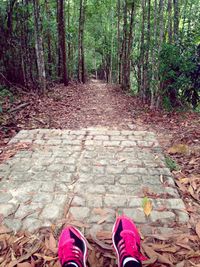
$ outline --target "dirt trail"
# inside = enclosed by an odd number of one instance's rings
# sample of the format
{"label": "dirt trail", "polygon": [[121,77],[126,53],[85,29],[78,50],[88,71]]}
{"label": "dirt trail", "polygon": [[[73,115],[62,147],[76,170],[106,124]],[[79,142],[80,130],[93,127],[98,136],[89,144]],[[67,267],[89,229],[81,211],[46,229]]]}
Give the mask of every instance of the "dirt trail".
{"label": "dirt trail", "polygon": [[[132,129],[136,130],[144,127],[138,127],[137,123],[133,120],[133,112],[137,106],[136,99],[125,93],[117,86],[107,84],[97,80],[92,80],[88,83],[83,85],[77,84],[73,84],[68,87],[61,86],[61,85],[54,87],[48,95],[42,98],[36,97],[32,98],[32,105],[21,111],[21,115],[19,116],[17,121],[20,129],[41,128],[71,128],[73,129],[100,126],[115,129],[130,129],[130,124]],[[26,101],[30,101],[29,97]]]}
{"label": "dirt trail", "polygon": [[95,126],[97,125],[102,126],[106,126],[112,128],[125,128],[133,122],[131,113],[132,105],[131,97],[122,93],[117,87],[113,87],[99,81],[93,80],[83,88],[85,89],[81,103],[80,111],[77,115],[83,125],[90,126]]}

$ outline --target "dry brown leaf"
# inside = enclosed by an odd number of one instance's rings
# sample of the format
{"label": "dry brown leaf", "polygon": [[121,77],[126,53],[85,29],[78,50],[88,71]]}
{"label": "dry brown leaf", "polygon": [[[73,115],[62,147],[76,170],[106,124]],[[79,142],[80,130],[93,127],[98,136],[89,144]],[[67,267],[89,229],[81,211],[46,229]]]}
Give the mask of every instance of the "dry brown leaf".
{"label": "dry brown leaf", "polygon": [[112,233],[109,231],[99,231],[98,233],[97,231],[96,237],[99,239],[107,240],[108,239],[112,239]]}
{"label": "dry brown leaf", "polygon": [[176,267],[184,267],[185,265],[185,261],[183,261],[177,264],[176,263]]}
{"label": "dry brown leaf", "polygon": [[71,225],[76,227],[85,228],[89,228],[89,225],[85,223],[79,222],[81,221],[71,220],[73,221],[69,221],[67,224],[67,225]]}
{"label": "dry brown leaf", "polygon": [[0,228],[0,234],[5,234],[13,232],[11,231],[13,230],[11,230],[5,226],[3,225],[1,225]]}
{"label": "dry brown leaf", "polygon": [[99,225],[103,223],[107,220],[107,216],[105,216],[105,217],[98,221],[97,224]]}
{"label": "dry brown leaf", "polygon": [[144,199],[143,205],[143,209],[146,216],[149,216],[151,213],[153,206],[152,208],[152,204],[151,200],[149,200],[146,196]]}
{"label": "dry brown leaf", "polygon": [[23,262],[25,263],[21,263],[17,264],[17,267],[32,267],[32,265],[28,262]]}
{"label": "dry brown leaf", "polygon": [[57,257],[53,257],[47,256],[43,254],[36,253],[33,255],[39,258],[43,258],[46,262],[53,261],[57,260],[59,258]]}
{"label": "dry brown leaf", "polygon": [[196,225],[195,229],[197,234],[200,240],[200,220]]}
{"label": "dry brown leaf", "polygon": [[97,238],[95,234],[93,233],[91,233],[91,237],[92,241],[98,245],[100,247],[105,250],[112,250],[112,247],[110,245],[106,244],[100,240],[98,239]]}
{"label": "dry brown leaf", "polygon": [[100,208],[94,208],[93,212],[96,214],[101,215],[99,216],[104,216],[108,214],[108,211],[104,209]]}
{"label": "dry brown leaf", "polygon": [[8,265],[8,267],[13,267],[18,264],[24,261],[24,260],[28,260],[32,255],[38,251],[41,246],[41,244],[43,243],[39,242],[37,244],[24,255],[22,255],[19,259],[15,259],[11,261]]}
{"label": "dry brown leaf", "polygon": [[174,264],[166,257],[156,252],[150,247],[145,244],[142,244],[142,248],[143,248],[148,257],[152,258],[153,256],[153,258],[157,257],[158,262],[165,264],[169,264],[171,266]]}
{"label": "dry brown leaf", "polygon": [[174,246],[173,246],[170,244],[152,244],[152,248],[156,251],[167,252],[173,253],[177,252],[178,248]]}
{"label": "dry brown leaf", "polygon": [[189,151],[189,147],[185,144],[177,144],[175,145],[174,145],[168,149],[168,153],[171,154],[187,154]]}
{"label": "dry brown leaf", "polygon": [[52,233],[51,232],[49,239],[49,247],[48,247],[52,252],[56,254],[57,252],[57,243]]}

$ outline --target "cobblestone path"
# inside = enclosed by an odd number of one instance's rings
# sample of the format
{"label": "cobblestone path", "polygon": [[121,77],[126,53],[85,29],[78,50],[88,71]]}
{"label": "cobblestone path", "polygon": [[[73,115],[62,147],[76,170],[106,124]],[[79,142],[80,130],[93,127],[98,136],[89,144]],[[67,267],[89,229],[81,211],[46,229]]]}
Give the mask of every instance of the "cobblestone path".
{"label": "cobblestone path", "polygon": [[[15,155],[0,166],[0,213],[6,225],[16,231],[20,229],[26,229],[33,231],[39,227],[62,223],[68,217],[73,220],[88,224],[89,228],[100,228],[110,230],[115,219],[116,213],[124,213],[134,219],[136,223],[147,231],[152,231],[153,227],[161,230],[173,227],[175,221],[185,223],[188,219],[183,202],[180,198],[169,170],[165,165],[163,154],[154,134],[150,132],[140,131],[123,131],[109,130],[102,128],[90,128],[81,130],[21,130],[9,143],[31,143],[30,149],[18,151]],[[152,201],[153,210],[150,216],[146,219],[142,207],[142,200],[147,194]]]}

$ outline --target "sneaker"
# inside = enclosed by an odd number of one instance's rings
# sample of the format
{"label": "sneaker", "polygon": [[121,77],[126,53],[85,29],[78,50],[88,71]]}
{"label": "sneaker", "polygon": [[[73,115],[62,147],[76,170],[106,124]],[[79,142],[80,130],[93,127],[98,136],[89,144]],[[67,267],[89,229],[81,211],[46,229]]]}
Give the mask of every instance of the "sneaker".
{"label": "sneaker", "polygon": [[117,255],[118,261],[118,265],[119,267],[123,267],[123,263],[126,258],[130,258],[130,257],[135,259],[140,263],[142,262],[141,261],[147,259],[141,254],[140,249],[140,236],[138,231],[135,225],[130,218],[127,217],[123,215],[117,218],[115,223],[113,227],[112,235],[112,239],[115,250]]}
{"label": "sneaker", "polygon": [[66,266],[69,264],[80,267],[86,267],[87,247],[85,238],[79,230],[74,227],[66,227],[62,232],[59,239],[58,248],[58,255],[60,262],[62,266]]}

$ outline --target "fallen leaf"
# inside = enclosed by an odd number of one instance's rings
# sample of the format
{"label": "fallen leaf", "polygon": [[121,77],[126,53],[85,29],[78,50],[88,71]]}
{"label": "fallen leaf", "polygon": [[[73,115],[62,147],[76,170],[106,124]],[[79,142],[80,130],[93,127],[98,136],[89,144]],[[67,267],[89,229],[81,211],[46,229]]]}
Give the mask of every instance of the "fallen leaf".
{"label": "fallen leaf", "polygon": [[3,225],[1,225],[0,228],[0,234],[4,234],[12,232],[12,230],[11,230],[5,226]]}
{"label": "fallen leaf", "polygon": [[189,147],[185,144],[177,144],[173,146],[168,149],[168,153],[171,154],[187,154],[189,151]]}
{"label": "fallen leaf", "polygon": [[146,196],[143,200],[143,208],[144,212],[147,217],[151,214],[152,208],[152,204],[151,200],[147,197]]}
{"label": "fallen leaf", "polygon": [[32,265],[28,262],[23,262],[25,263],[21,263],[17,264],[17,267],[32,267]]}
{"label": "fallen leaf", "polygon": [[54,253],[56,254],[57,252],[57,243],[52,233],[51,232],[49,239],[49,243],[48,241],[49,247],[48,248]]}
{"label": "fallen leaf", "polygon": [[195,229],[197,234],[200,240],[200,220],[196,225]]}

